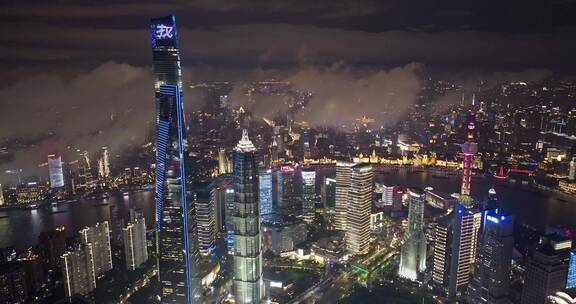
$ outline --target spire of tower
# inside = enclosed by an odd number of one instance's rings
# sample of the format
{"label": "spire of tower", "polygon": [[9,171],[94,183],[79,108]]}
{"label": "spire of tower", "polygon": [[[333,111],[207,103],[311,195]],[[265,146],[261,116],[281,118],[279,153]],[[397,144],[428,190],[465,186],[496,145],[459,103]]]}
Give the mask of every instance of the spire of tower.
{"label": "spire of tower", "polygon": [[242,133],[242,137],[238,143],[235,149],[240,152],[251,152],[256,150],[255,146],[253,144],[249,138],[247,129],[243,129]]}

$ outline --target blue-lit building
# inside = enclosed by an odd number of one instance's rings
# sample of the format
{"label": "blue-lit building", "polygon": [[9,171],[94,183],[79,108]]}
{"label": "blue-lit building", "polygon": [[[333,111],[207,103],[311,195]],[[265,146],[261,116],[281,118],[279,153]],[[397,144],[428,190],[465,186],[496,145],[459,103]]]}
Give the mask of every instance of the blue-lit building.
{"label": "blue-lit building", "polygon": [[273,213],[273,196],[272,189],[273,191],[272,178],[272,169],[264,169],[259,171],[259,175],[260,209],[260,216],[268,215]]}
{"label": "blue-lit building", "polygon": [[576,250],[570,252],[570,257],[568,273],[567,280],[566,288],[570,289],[576,287]]}
{"label": "blue-lit building", "polygon": [[156,205],[158,270],[158,278],[161,286],[159,294],[162,303],[199,303],[200,289],[195,275],[199,256],[196,233],[195,220],[189,218],[195,216],[194,207],[186,187],[185,156],[185,132],[184,113],[181,86],[181,72],[175,16],[169,16],[152,20],[150,30],[153,55],[155,80],[155,92],[157,115]]}
{"label": "blue-lit building", "polygon": [[513,236],[514,224],[514,217],[497,209],[492,209],[483,211],[482,230],[479,239],[473,275],[468,288],[467,299],[467,303],[476,304],[509,303],[508,298],[510,279],[510,273],[514,240]]}

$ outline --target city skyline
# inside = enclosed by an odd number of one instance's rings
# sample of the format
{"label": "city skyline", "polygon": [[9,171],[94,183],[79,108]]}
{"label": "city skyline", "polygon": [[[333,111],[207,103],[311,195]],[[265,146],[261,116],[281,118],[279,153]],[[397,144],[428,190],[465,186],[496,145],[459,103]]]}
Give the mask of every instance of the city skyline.
{"label": "city skyline", "polygon": [[576,297],[576,108],[576,60],[573,56],[576,0],[537,0],[496,2],[357,0],[307,2],[303,0],[244,1],[101,1],[88,4],[67,1],[23,3],[0,1],[0,58],[0,222],[0,303],[115,303],[256,304],[369,303],[566,304]]}

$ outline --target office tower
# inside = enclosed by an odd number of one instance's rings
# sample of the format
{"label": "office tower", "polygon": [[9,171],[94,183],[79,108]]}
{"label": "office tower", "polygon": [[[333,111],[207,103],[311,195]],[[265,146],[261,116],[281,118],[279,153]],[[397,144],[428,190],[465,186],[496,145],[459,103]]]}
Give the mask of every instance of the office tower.
{"label": "office tower", "polygon": [[276,140],[276,136],[274,136],[273,139],[270,150],[271,156],[271,163],[273,164],[277,164],[279,161],[279,152],[278,145]]}
{"label": "office tower", "polygon": [[61,156],[54,154],[48,154],[48,163],[50,183],[50,188],[59,188],[64,186],[64,178],[62,166],[62,161]]}
{"label": "office tower", "polygon": [[351,178],[352,168],[354,165],[353,163],[345,162],[337,162],[336,167],[336,185],[335,208],[335,217],[334,228],[338,230],[346,230],[346,226],[348,207],[349,198],[348,197],[350,189]]}
{"label": "office tower", "polygon": [[91,292],[96,288],[96,280],[94,260],[94,253],[92,244],[82,244],[67,252],[62,257],[62,262],[63,284],[65,288],[65,293],[66,297],[71,297],[75,295],[86,295]]}
{"label": "office tower", "polygon": [[433,261],[432,278],[435,283],[440,286],[442,290],[446,293],[448,289],[450,278],[450,264],[452,252],[453,230],[453,225],[454,223],[453,216],[449,215],[444,217],[439,220],[434,228],[434,248]]}
{"label": "office tower", "polygon": [[[346,213],[347,217],[346,222],[346,232],[345,237],[347,249],[354,254],[366,254],[369,248],[370,234],[370,217],[372,205],[373,181],[373,171],[371,165],[360,164],[353,167],[351,169],[349,191],[347,196],[349,204]],[[338,180],[337,185],[338,188]]]}
{"label": "office tower", "polygon": [[224,147],[219,149],[218,158],[218,170],[219,175],[227,174],[228,172],[226,155]]}
{"label": "office tower", "polygon": [[14,262],[5,264],[0,267],[0,303],[10,304],[13,303],[24,303],[28,296],[27,292],[28,288],[26,280],[26,273],[22,263]]}
{"label": "office tower", "polygon": [[232,221],[232,215],[234,211],[234,200],[235,200],[233,180],[229,175],[219,177],[214,181],[211,192],[211,195],[216,202],[217,212],[217,222],[218,230],[225,233],[227,248],[227,252],[232,252],[234,241],[234,225]]}
{"label": "office tower", "polygon": [[66,242],[65,227],[58,227],[53,230],[42,232],[40,234],[38,240],[41,256],[43,259],[43,263],[45,267],[49,272],[53,272],[60,271],[61,267],[61,257],[64,253],[66,249]]}
{"label": "office tower", "polygon": [[150,29],[151,44],[153,55],[153,69],[155,77],[154,87],[155,91],[157,115],[156,196],[157,248],[158,260],[158,279],[161,284],[160,298],[163,303],[192,303],[194,299],[198,297],[196,280],[194,280],[198,258],[197,238],[193,220],[189,225],[189,218],[195,216],[194,207],[189,199],[186,187],[185,156],[185,130],[184,113],[181,88],[181,69],[175,15],[151,20]]}
{"label": "office tower", "polygon": [[124,251],[127,270],[135,270],[148,260],[148,255],[146,239],[146,228],[145,219],[140,216],[135,216],[122,231],[124,246]]}
{"label": "office tower", "polygon": [[108,271],[112,269],[112,261],[109,226],[107,220],[90,227],[87,227],[79,231],[82,243],[85,245],[91,244],[94,262],[94,276],[99,277]]}
{"label": "office tower", "polygon": [[424,223],[425,193],[419,189],[412,188],[408,190],[409,198],[408,228],[406,232],[405,239],[401,249],[401,256],[399,270],[399,276],[414,281],[421,279],[422,275],[426,268],[426,238],[423,229]]}
{"label": "office tower", "polygon": [[217,230],[216,223],[216,214],[215,201],[210,198],[210,184],[206,182],[199,182],[194,184],[194,189],[196,197],[195,201],[196,209],[196,218],[198,233],[198,246],[200,254],[207,255],[213,251],[215,247]]}
{"label": "office tower", "polygon": [[576,176],[576,163],[573,157],[569,164],[569,171],[568,178],[570,181],[574,181]]}
{"label": "office tower", "polygon": [[2,206],[6,203],[5,202],[3,191],[2,184],[0,184],[0,206]]}
{"label": "office tower", "polygon": [[261,169],[259,172],[259,187],[260,209],[260,215],[263,216],[268,215],[273,213],[273,200],[272,169]]}
{"label": "office tower", "polygon": [[305,223],[313,223],[315,216],[316,192],[315,190],[316,186],[315,182],[316,178],[316,171],[312,168],[310,169],[302,169],[301,173],[303,185],[303,195],[302,212]]}
{"label": "office tower", "polygon": [[455,206],[455,217],[454,219],[450,266],[449,269],[449,278],[448,297],[451,298],[458,296],[465,290],[469,282],[471,273],[476,257],[479,230],[481,225],[482,213],[470,205],[466,205],[461,202]]}
{"label": "office tower", "polygon": [[98,174],[100,178],[106,178],[110,177],[110,170],[109,155],[108,148],[103,146],[102,151],[102,155],[100,159],[98,161]]}
{"label": "office tower", "polygon": [[576,287],[576,251],[571,251],[570,254],[569,266],[567,280],[566,284],[566,288],[569,289]]}
{"label": "office tower", "polygon": [[547,297],[565,288],[570,256],[571,240],[566,238],[555,235],[551,235],[542,241],[543,245],[535,251],[528,259],[526,266],[525,276],[521,299],[521,304],[536,304],[545,303]]}
{"label": "office tower", "polygon": [[89,155],[87,151],[85,151],[80,155],[80,159],[78,162],[78,179],[77,188],[84,190],[82,191],[87,191],[91,190],[95,187],[91,166]]}
{"label": "office tower", "polygon": [[297,214],[299,210],[296,210],[295,191],[295,172],[294,168],[290,165],[282,165],[276,172],[277,176],[276,183],[276,200],[275,213],[280,214]]}
{"label": "office tower", "polygon": [[392,206],[394,202],[395,194],[397,186],[390,186],[382,185],[382,201],[383,205],[388,206]]}
{"label": "office tower", "polygon": [[324,177],[324,181],[321,188],[321,200],[323,207],[327,210],[332,210],[335,208],[336,188],[336,180],[332,178],[330,178]]}
{"label": "office tower", "polygon": [[234,263],[233,292],[236,303],[243,304],[252,303],[256,304],[261,303],[264,295],[262,271],[262,264],[261,241],[258,196],[259,192],[255,154],[256,149],[248,137],[247,131],[244,130],[241,139],[234,150],[234,170],[235,206],[233,215],[234,231],[234,242],[233,259]]}
{"label": "office tower", "polygon": [[512,256],[514,242],[513,238],[514,220],[513,216],[502,212],[497,209],[493,209],[484,211],[483,218],[482,231],[479,238],[477,254],[472,278],[468,287],[468,291],[467,300],[469,304],[494,304],[509,303],[508,296]]}

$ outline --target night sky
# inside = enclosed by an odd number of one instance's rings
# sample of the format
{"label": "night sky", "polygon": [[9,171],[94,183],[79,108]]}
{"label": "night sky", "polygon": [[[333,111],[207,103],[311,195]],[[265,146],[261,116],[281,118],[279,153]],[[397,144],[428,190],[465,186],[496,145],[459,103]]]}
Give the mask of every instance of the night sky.
{"label": "night sky", "polygon": [[[106,145],[117,151],[132,143],[140,143],[153,122],[154,109],[149,41],[147,28],[149,19],[173,13],[177,15],[186,81],[230,80],[243,82],[267,79],[289,80],[303,88],[318,92],[314,113],[325,113],[319,120],[329,124],[343,114],[325,112],[326,100],[350,109],[350,100],[364,100],[368,111],[383,104],[395,106],[412,104],[418,92],[421,71],[451,76],[459,81],[486,79],[536,80],[549,75],[572,76],[576,62],[576,1],[561,0],[457,1],[447,0],[409,1],[370,1],[290,0],[284,1],[208,0],[152,1],[148,0],[90,1],[4,1],[0,6],[0,146],[8,146],[10,154],[0,159],[0,169],[23,167],[34,172],[35,165],[44,161],[47,152],[64,150],[69,146],[91,150]],[[396,96],[372,102],[375,96]],[[187,107],[193,108],[199,105],[187,99]]]}

